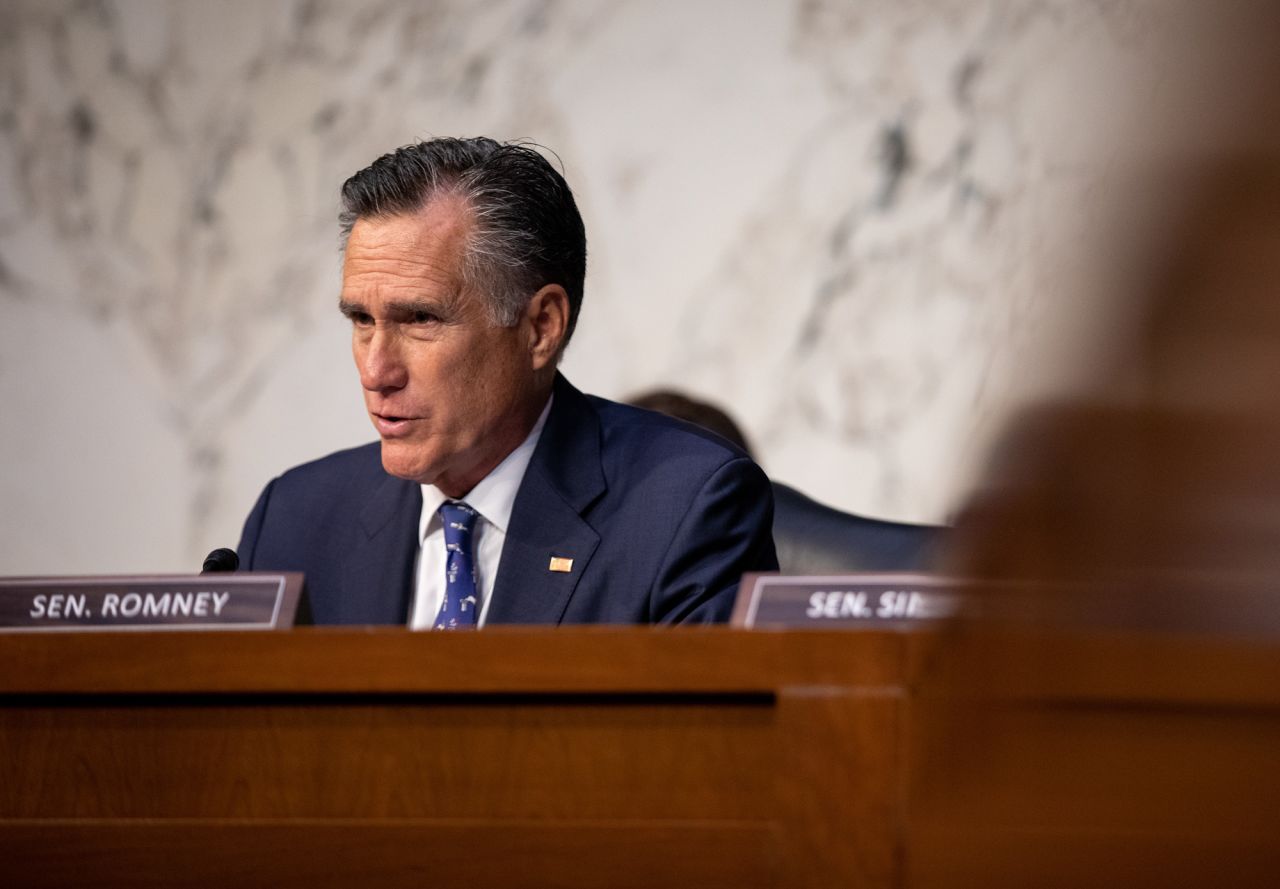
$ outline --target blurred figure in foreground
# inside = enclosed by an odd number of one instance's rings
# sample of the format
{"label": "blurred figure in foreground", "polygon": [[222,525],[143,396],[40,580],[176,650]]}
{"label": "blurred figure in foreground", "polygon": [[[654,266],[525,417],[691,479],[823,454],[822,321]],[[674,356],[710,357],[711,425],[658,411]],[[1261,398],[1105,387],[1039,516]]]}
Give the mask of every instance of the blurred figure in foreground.
{"label": "blurred figure in foreground", "polygon": [[[943,531],[940,527],[890,521],[846,513],[820,503],[788,485],[772,481],[775,506],[773,532],[781,572],[795,575],[834,574],[871,571],[926,571],[935,562]],[[652,390],[628,399],[632,405],[665,414],[711,430],[755,458],[743,433],[730,416],[715,406],[673,390]]]}
{"label": "blurred figure in foreground", "polygon": [[946,634],[924,671],[916,719],[917,767],[912,769],[911,886],[1275,886],[1280,864],[1280,582],[1280,66],[1280,13],[1275,4],[1215,4],[1212,10],[1171,11],[1166,93],[1140,124],[1154,137],[1145,154],[1119,171],[1117,195],[1158,194],[1159,214],[1114,262],[1117,345],[1090,387],[1014,426],[998,449],[991,472],[958,525],[955,572],[976,580],[972,617]]}

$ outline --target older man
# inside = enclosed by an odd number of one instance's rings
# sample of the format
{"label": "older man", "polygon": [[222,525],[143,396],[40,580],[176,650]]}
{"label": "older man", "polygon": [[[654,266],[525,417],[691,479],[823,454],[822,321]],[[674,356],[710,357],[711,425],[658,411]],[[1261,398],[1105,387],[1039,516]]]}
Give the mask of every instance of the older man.
{"label": "older man", "polygon": [[418,627],[454,628],[492,623],[701,622],[726,620],[741,573],[776,568],[769,482],[748,456],[717,438],[677,421],[581,394],[556,371],[581,307],[586,258],[584,227],[567,183],[536,150],[486,139],[439,139],[400,148],[353,176],[343,185],[345,252],[340,309],[352,323],[353,351],[369,415],[382,441],[292,469],[268,485],[246,522],[239,550],[244,568],[305,571],[315,620],[327,624],[406,623]]}

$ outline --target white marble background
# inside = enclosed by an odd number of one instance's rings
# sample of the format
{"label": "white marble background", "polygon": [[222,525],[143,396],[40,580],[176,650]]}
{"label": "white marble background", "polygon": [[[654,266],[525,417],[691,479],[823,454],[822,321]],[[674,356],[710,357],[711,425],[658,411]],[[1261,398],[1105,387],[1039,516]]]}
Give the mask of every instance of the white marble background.
{"label": "white marble background", "polygon": [[615,398],[662,383],[715,399],[740,417],[769,473],[834,505],[866,514],[938,522],[956,505],[983,446],[1012,408],[1048,390],[1077,359],[1053,357],[1074,336],[1045,320],[1073,297],[1053,247],[1079,221],[1114,119],[1124,116],[1126,71],[1151,26],[1140,5],[1099,0],[773,0],[437,0],[412,3],[234,0],[0,0],[0,573],[193,570],[210,547],[232,544],[261,485],[288,466],[370,438],[337,300],[336,194],[342,179],[386,150],[429,134],[530,137],[558,152],[586,218],[591,255],[584,316],[564,369],[580,388]]}

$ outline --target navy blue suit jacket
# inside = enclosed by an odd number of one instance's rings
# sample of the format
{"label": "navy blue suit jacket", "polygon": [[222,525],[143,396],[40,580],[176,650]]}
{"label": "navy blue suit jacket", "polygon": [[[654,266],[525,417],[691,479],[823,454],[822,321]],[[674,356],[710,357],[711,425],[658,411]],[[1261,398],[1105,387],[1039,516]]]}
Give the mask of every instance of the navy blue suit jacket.
{"label": "navy blue suit jacket", "polygon": [[[664,416],[584,395],[558,376],[553,405],[514,503],[487,618],[488,623],[660,623],[724,621],[728,619],[741,573],[777,568],[771,529],[773,506],[769,482],[761,470],[743,453],[713,434]],[[381,466],[380,443],[330,455],[285,473],[266,487],[246,522],[239,548],[242,570],[304,571],[316,624],[404,624],[408,617],[413,588],[421,498],[419,485],[388,475]],[[570,573],[549,571],[552,556],[574,560]]]}

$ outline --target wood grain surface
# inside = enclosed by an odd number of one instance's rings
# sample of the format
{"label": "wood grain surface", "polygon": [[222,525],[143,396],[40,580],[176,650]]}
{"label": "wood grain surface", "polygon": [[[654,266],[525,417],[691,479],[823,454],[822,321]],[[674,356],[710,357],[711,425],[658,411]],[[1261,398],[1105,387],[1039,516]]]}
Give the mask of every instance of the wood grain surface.
{"label": "wood grain surface", "polygon": [[852,876],[865,885],[892,885],[898,873],[892,817],[902,775],[897,762],[897,729],[914,639],[893,633],[788,634],[600,629],[439,634],[315,629],[286,634],[111,634],[65,637],[0,637],[0,855],[16,885],[96,885],[328,885],[588,886],[828,886]]}
{"label": "wood grain surface", "polygon": [[1272,837],[1280,808],[1280,651],[1256,639],[1052,633],[745,632],[591,628],[422,635],[398,630],[306,630],[282,634],[124,634],[0,637],[0,856],[6,886],[279,886],[298,885],[867,887],[1137,885],[1209,885],[1214,874],[1234,885],[1262,885],[1280,863]]}

